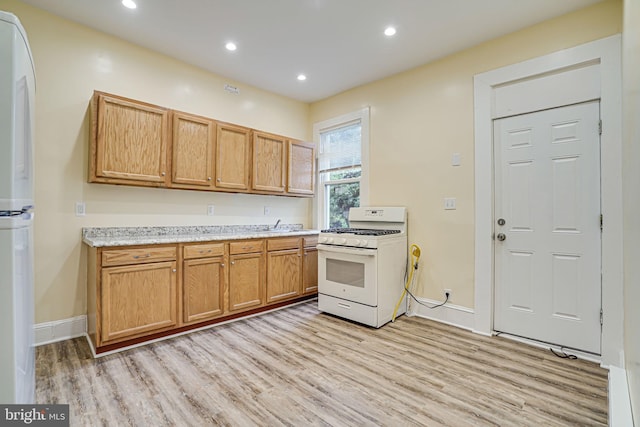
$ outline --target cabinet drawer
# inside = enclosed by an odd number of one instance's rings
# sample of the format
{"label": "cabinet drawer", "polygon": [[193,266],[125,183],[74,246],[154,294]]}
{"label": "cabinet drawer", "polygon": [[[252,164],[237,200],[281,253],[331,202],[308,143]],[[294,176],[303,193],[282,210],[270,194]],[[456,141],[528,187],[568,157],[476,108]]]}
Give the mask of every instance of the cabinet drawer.
{"label": "cabinet drawer", "polygon": [[184,259],[188,259],[219,256],[224,256],[224,243],[213,243],[211,244],[204,244],[184,246],[183,251]]}
{"label": "cabinet drawer", "polygon": [[253,241],[245,241],[231,242],[229,245],[229,253],[234,254],[251,253],[264,251],[264,240],[255,240]]}
{"label": "cabinet drawer", "polygon": [[296,237],[292,238],[286,238],[268,239],[267,245],[268,251],[273,251],[289,249],[297,249],[300,247],[301,239],[302,238]]}
{"label": "cabinet drawer", "polygon": [[108,250],[102,251],[102,266],[104,267],[108,266],[125,265],[164,261],[171,261],[176,259],[177,251],[175,246],[170,247],[156,247],[129,249]]}
{"label": "cabinet drawer", "polygon": [[316,234],[315,236],[311,236],[305,237],[303,239],[304,243],[304,247],[314,247],[317,245],[318,241],[318,237]]}

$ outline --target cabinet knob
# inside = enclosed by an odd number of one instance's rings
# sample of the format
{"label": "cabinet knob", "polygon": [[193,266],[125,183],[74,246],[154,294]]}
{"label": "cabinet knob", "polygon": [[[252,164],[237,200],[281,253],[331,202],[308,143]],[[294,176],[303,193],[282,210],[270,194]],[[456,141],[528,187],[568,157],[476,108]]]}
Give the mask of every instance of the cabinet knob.
{"label": "cabinet knob", "polygon": [[161,175],[164,176],[167,174],[164,172],[162,172]]}
{"label": "cabinet knob", "polygon": [[172,269],[172,272],[176,273],[174,272],[178,271],[176,269]]}
{"label": "cabinet knob", "polygon": [[231,261],[231,265],[235,265],[235,261]]}
{"label": "cabinet knob", "polygon": [[210,181],[212,180],[212,177],[208,177],[207,180]]}
{"label": "cabinet knob", "polygon": [[222,262],[221,267],[224,268],[225,266],[224,262],[223,264]]}
{"label": "cabinet knob", "polygon": [[221,182],[221,179],[219,178],[217,178],[217,182]]}

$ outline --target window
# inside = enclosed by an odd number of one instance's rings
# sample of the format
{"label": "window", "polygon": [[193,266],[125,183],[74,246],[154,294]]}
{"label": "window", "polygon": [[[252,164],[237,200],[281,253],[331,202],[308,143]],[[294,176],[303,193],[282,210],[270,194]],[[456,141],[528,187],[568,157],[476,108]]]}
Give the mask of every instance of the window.
{"label": "window", "polygon": [[348,227],[348,213],[350,208],[366,204],[367,198],[368,122],[369,110],[367,108],[356,112],[325,121],[314,125],[314,139],[318,147],[318,175],[317,223],[320,228]]}

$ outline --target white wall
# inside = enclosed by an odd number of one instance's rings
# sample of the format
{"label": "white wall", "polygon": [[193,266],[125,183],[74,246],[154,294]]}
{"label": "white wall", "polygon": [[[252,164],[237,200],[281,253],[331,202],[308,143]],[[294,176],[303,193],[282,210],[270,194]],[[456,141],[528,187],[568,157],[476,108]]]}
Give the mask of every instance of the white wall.
{"label": "white wall", "polygon": [[[612,0],[603,2],[496,39],[406,72],[353,89],[311,105],[311,123],[319,122],[370,105],[370,204],[407,206],[409,215],[409,240],[422,248],[421,268],[416,294],[430,300],[442,300],[444,288],[453,289],[451,304],[474,310],[474,188],[474,156],[473,79],[474,75],[620,33],[622,29],[621,1]],[[443,204],[444,197],[457,197],[457,209],[444,211]],[[461,166],[451,166],[452,153],[461,153]],[[468,314],[459,310],[466,319]]]}
{"label": "white wall", "polygon": [[[88,183],[89,101],[95,89],[282,135],[308,140],[310,136],[307,104],[281,97],[207,72],[58,17],[15,0],[0,0],[0,10],[11,12],[18,16],[27,32],[35,62],[37,83],[36,102],[35,168],[36,172],[35,271],[36,323],[72,318],[86,313],[85,249],[81,243],[81,228],[87,226],[198,225],[220,224],[272,224],[280,217],[284,223],[311,224],[310,199],[130,187]],[[85,201],[87,213],[86,217],[75,217],[74,210],[75,201]],[[240,88],[240,95],[234,95],[222,90],[226,82]],[[206,216],[206,204],[214,204],[216,216]],[[263,206],[271,206],[271,216],[263,216]]]}

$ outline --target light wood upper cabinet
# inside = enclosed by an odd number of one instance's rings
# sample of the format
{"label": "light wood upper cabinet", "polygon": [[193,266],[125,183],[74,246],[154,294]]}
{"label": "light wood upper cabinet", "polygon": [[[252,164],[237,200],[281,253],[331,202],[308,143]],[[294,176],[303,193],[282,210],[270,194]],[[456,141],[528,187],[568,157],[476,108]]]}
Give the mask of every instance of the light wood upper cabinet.
{"label": "light wood upper cabinet", "polygon": [[286,138],[261,132],[253,131],[252,178],[252,189],[260,191],[281,193],[285,192],[286,160],[287,143]]}
{"label": "light wood upper cabinet", "polygon": [[251,130],[243,127],[217,122],[217,137],[215,155],[216,163],[216,180],[215,184],[216,188],[245,192],[249,190],[250,168],[251,138],[250,138]]}
{"label": "light wood upper cabinet", "polygon": [[315,146],[314,144],[291,140],[288,145],[288,156],[287,165],[288,163],[287,193],[298,195],[306,195],[310,196],[314,195],[315,173]]}
{"label": "light wood upper cabinet", "polygon": [[172,175],[171,186],[177,188],[214,189],[214,145],[216,134],[215,123],[209,119],[184,113],[173,111],[172,116],[173,131],[172,136]]}
{"label": "light wood upper cabinet", "polygon": [[176,278],[176,261],[168,261],[103,268],[101,276],[101,303],[100,310],[101,340],[99,344],[107,344],[174,327],[177,325]]}
{"label": "light wood upper cabinet", "polygon": [[91,102],[92,106],[89,170],[89,182],[184,189],[313,197],[315,188],[315,149],[313,144],[293,140],[280,136],[158,106],[106,93],[95,91]]}
{"label": "light wood upper cabinet", "polygon": [[161,186],[167,184],[169,127],[169,110],[161,107],[103,93],[95,92],[93,100],[91,133],[91,153],[89,178],[90,182],[116,183],[127,183],[137,185]]}

